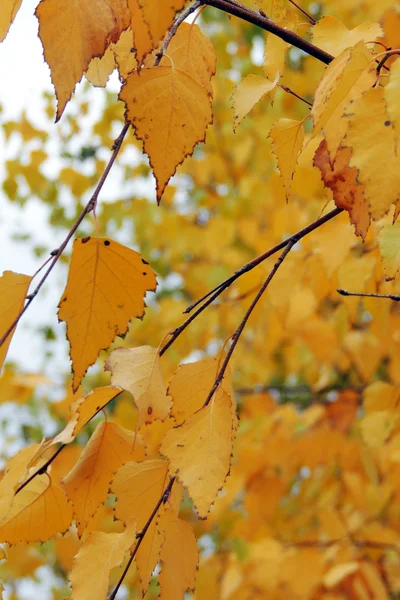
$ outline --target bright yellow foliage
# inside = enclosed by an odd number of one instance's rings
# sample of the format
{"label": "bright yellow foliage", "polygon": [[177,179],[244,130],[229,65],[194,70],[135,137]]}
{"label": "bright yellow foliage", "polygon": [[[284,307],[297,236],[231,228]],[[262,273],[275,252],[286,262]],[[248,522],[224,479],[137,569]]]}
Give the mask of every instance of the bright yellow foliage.
{"label": "bright yellow foliage", "polygon": [[[28,289],[31,281],[31,277],[11,272],[6,270],[0,278],[0,292],[1,296],[0,305],[0,336],[4,335],[12,325],[24,305]],[[5,342],[0,349],[0,371],[1,371],[12,336],[15,330],[15,327],[8,336]]]}

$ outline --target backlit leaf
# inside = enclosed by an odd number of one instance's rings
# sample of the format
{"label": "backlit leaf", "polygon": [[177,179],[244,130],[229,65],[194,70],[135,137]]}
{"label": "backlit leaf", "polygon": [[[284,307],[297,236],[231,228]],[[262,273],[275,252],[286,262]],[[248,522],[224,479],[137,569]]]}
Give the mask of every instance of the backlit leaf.
{"label": "backlit leaf", "polygon": [[151,422],[158,419],[164,420],[169,414],[171,403],[167,396],[166,389],[160,367],[160,360],[157,350],[148,346],[144,346],[136,348],[120,348],[112,352],[105,364],[105,369],[111,371],[111,378],[112,384],[123,388],[132,394],[139,411],[138,426],[146,422]]}
{"label": "backlit leaf", "polygon": [[229,470],[232,450],[233,426],[233,416],[230,396],[219,387],[209,404],[193,415],[187,421],[171,430],[167,433],[161,446],[161,452],[169,458],[171,474],[176,474],[188,490],[200,517],[206,517],[209,510],[224,483]]}
{"label": "backlit leaf", "polygon": [[365,43],[370,42],[383,36],[383,32],[381,26],[377,23],[362,23],[350,31],[341,21],[332,16],[327,15],[318,20],[312,29],[312,40],[314,44],[328,53],[337,56],[346,48],[354,46],[361,41]]}
{"label": "backlit leaf", "polygon": [[132,520],[123,533],[107,533],[99,531],[92,532],[84,541],[74,559],[70,576],[72,591],[74,600],[90,600],[94,598],[101,600],[106,600],[109,583],[109,574],[112,569],[122,564],[125,555],[128,550],[135,542],[135,524]]}
{"label": "backlit leaf", "polygon": [[390,118],[391,119],[396,141],[396,147],[397,155],[400,155],[400,104],[399,100],[400,94],[400,61],[398,58],[390,68],[390,74],[388,83],[384,89],[384,96],[387,103],[387,111]]}
{"label": "backlit leaf", "polygon": [[143,448],[140,443],[136,441],[134,433],[124,429],[114,423],[102,422],[97,427],[82,453],[78,462],[63,481],[64,488],[69,499],[73,505],[76,518],[78,533],[82,534],[89,520],[93,516],[97,509],[107,498],[110,483],[114,474],[120,466],[129,460],[143,458]]}
{"label": "backlit leaf", "polygon": [[19,484],[27,478],[28,469],[30,461],[34,457],[40,446],[39,444],[33,444],[22,449],[8,461],[7,468],[0,482],[0,520],[3,519],[14,499],[14,494]]}
{"label": "backlit leaf", "polygon": [[[6,270],[0,278],[0,337],[4,335],[19,314],[24,305],[28,289],[31,281],[31,277]],[[0,371],[1,371],[13,333],[15,332],[15,327],[0,348]]]}
{"label": "backlit leaf", "polygon": [[212,115],[209,92],[188,74],[171,66],[160,66],[142,69],[140,74],[134,73],[128,77],[120,92],[120,99],[124,101],[126,106],[126,120],[134,126],[137,137],[143,141],[144,149],[148,156],[157,182],[157,201],[160,202],[165,188],[169,180],[175,172],[178,165],[182,163],[186,156],[191,155],[197,142],[204,141],[207,127],[212,121]]}
{"label": "backlit leaf", "polygon": [[101,349],[108,348],[116,336],[125,334],[131,317],[143,317],[145,306],[143,298],[147,291],[154,291],[156,287],[155,274],[137,252],[108,239],[88,237],[75,240],[67,284],[59,304],[59,319],[67,323],[67,334],[71,347],[70,352],[73,365],[73,390],[77,389],[87,369],[96,359]]}
{"label": "backlit leaf", "polygon": [[151,37],[153,41],[153,47],[156,47],[161,40],[166,34],[174,19],[176,12],[180,10],[184,7],[186,0],[170,0],[160,3],[159,0],[138,0],[140,6],[142,10],[144,20],[148,26]]}
{"label": "backlit leaf", "polygon": [[273,126],[269,134],[273,142],[273,149],[278,161],[278,165],[283,181],[287,200],[290,194],[291,185],[298,158],[302,148],[304,140],[304,133],[303,122],[291,119],[281,118]]}
{"label": "backlit leaf", "polygon": [[396,222],[395,224],[385,226],[381,229],[379,237],[379,247],[382,258],[385,274],[388,279],[394,279],[400,268],[400,223]]}
{"label": "backlit leaf", "polygon": [[14,20],[23,0],[3,0],[2,4],[0,8],[0,42],[4,40],[8,32],[10,26]]}
{"label": "backlit leaf", "polygon": [[91,61],[87,70],[85,73],[86,79],[96,87],[106,87],[110,76],[113,72],[115,68],[115,56],[110,46],[102,57],[94,57]]}
{"label": "backlit leaf", "polygon": [[162,568],[159,577],[159,582],[161,590],[160,596],[160,600],[176,600],[180,598],[184,598],[186,591],[194,589],[196,572],[199,560],[197,542],[192,528],[188,523],[176,518],[170,519],[164,524],[163,531],[165,538],[160,555]]}
{"label": "backlit leaf", "polygon": [[15,544],[22,541],[28,542],[45,541],[49,539],[59,532],[64,533],[72,521],[72,508],[62,490],[57,486],[53,485],[47,475],[37,477],[17,495],[14,498],[9,510],[0,523],[0,541]]}
{"label": "backlit leaf", "polygon": [[244,117],[248,114],[261,98],[275,89],[278,79],[278,75],[273,81],[250,74],[246,77],[236,86],[232,95],[233,108],[235,113],[234,130],[237,127]]}

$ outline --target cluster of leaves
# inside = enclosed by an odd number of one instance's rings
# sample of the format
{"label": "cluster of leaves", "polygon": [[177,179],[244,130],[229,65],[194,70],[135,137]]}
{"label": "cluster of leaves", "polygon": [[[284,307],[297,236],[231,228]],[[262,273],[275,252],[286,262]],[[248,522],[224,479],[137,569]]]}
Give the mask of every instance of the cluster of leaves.
{"label": "cluster of leaves", "polygon": [[[321,3],[320,10],[337,14],[316,19],[290,1],[266,0],[241,5],[231,0],[159,3],[152,0],[91,0],[84,3],[41,0],[37,9],[40,36],[57,95],[57,121],[83,75],[95,85],[104,86],[113,70],[118,69],[126,119],[106,164],[94,157],[93,181],[71,168],[63,168],[60,179],[79,198],[98,180],[95,192],[77,212],[64,240],[42,267],[47,269],[32,292],[32,277],[6,271],[0,281],[1,365],[18,321],[37,295],[85,217],[94,212],[96,233],[74,240],[67,282],[59,304],[58,318],[66,323],[73,371],[71,393],[51,410],[66,425],[56,437],[26,446],[8,461],[1,484],[0,542],[5,543],[4,580],[33,574],[46,555],[69,575],[72,599],[115,598],[122,583],[140,596],[158,594],[151,580],[157,564],[161,598],[181,598],[195,586],[199,556],[196,537],[209,549],[201,559],[195,597],[245,600],[249,598],[391,598],[400,592],[398,461],[399,312],[394,304],[374,298],[338,297],[337,287],[364,293],[397,294],[398,250],[399,155],[400,13],[396,3],[377,7],[375,2]],[[158,220],[155,206],[142,199],[97,206],[99,194],[132,124],[137,139],[127,141],[146,152],[156,181],[156,197],[169,209],[174,189],[165,186],[186,157],[180,173],[190,180],[184,210],[165,210]],[[32,150],[29,166],[9,161],[4,189],[12,200],[21,199],[17,175],[40,197],[49,184],[39,170],[47,154]],[[2,400],[27,401],[37,382],[6,370],[0,382]],[[132,317],[143,317],[145,292],[156,290],[156,273],[184,281],[169,293],[159,292],[143,323],[127,328]],[[91,391],[79,389],[88,368],[115,338],[127,334],[123,346],[111,352]],[[152,267],[135,251],[113,240],[106,228],[133,222],[136,242],[151,260]],[[112,104],[94,130],[99,143],[110,144],[112,123],[122,117]],[[3,126],[7,135],[18,132],[24,141],[47,138],[26,121]],[[0,13],[0,38],[4,38],[21,2],[6,2]],[[265,59],[258,73],[248,55],[265,29]],[[182,21],[202,4],[209,5],[200,15],[202,27]],[[202,295],[202,303],[182,326],[181,312]],[[216,298],[206,323],[196,317]],[[202,352],[197,360],[176,366],[194,350]],[[333,199],[337,209],[320,218],[324,205]],[[271,266],[267,260],[280,249],[285,253]],[[360,6],[371,21],[359,23]],[[233,338],[227,353],[221,344],[225,338]],[[241,18],[228,20],[217,8]],[[133,175],[149,174],[142,164]],[[309,54],[296,57],[293,46]],[[267,297],[258,302],[273,278]],[[40,554],[36,542],[46,542]]]}

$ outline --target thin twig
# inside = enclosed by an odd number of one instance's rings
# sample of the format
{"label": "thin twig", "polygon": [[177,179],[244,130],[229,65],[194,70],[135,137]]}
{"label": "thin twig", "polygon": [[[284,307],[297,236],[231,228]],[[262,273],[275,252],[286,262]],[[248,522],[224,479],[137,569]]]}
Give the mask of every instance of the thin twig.
{"label": "thin twig", "polygon": [[344,209],[336,208],[313,222],[301,230],[244,265],[231,276],[227,279],[211,290],[187,308],[183,313],[189,313],[200,304],[199,308],[186,320],[178,327],[171,332],[171,337],[165,345],[161,349],[159,353],[161,357],[165,352],[191,323],[202,312],[242,275],[250,271],[267,259],[290,244],[293,239],[299,240],[307,235],[342,212]]}
{"label": "thin twig", "polygon": [[66,446],[66,444],[62,444],[50,458],[36,471],[24,482],[18,487],[14,494],[15,497],[19,493],[34,479],[39,475],[47,474],[47,469],[50,465],[53,462]]}
{"label": "thin twig", "polygon": [[277,36],[284,41],[296,47],[325,64],[329,64],[335,57],[317,47],[313,44],[305,40],[293,32],[278,25],[267,17],[242,5],[238,2],[233,3],[226,0],[201,0],[202,4],[217,8],[222,11],[235,16],[243,20],[253,24]]}
{"label": "thin twig", "polygon": [[311,102],[307,101],[307,100],[296,93],[288,87],[286,85],[280,84],[278,83],[277,85],[283,90],[288,93],[292,95],[298,99],[305,103],[310,107],[314,106],[313,105]]}
{"label": "thin twig", "polygon": [[69,242],[86,216],[88,214],[95,209],[100,191],[103,187],[105,182],[118,155],[124,138],[129,128],[130,124],[125,124],[120,134],[116,139],[112,147],[113,152],[93,194],[75,222],[71,229],[62,243],[57,250],[52,259],[50,265],[41,279],[33,292],[28,294],[26,303],[11,325],[0,339],[0,347],[3,345],[35,298],[51,273],[63,253]]}
{"label": "thin twig", "polygon": [[400,295],[388,294],[370,293],[352,292],[342,289],[337,289],[337,292],[343,296],[349,296],[366,297],[386,299],[390,299],[394,301],[400,301]]}
{"label": "thin twig", "polygon": [[289,2],[295,6],[301,13],[307,17],[312,25],[315,25],[317,22],[315,18],[311,15],[304,9],[300,6],[293,0],[289,0]]}
{"label": "thin twig", "polygon": [[170,28],[159,51],[157,52],[155,61],[153,66],[158,66],[167,48],[173,37],[176,33],[179,26],[184,20],[199,8],[202,4],[201,0],[196,0],[178,15],[174,22]]}
{"label": "thin twig", "polygon": [[108,600],[114,600],[138,551],[146,533],[155,517],[158,511],[162,504],[166,504],[169,499],[171,492],[175,479],[175,477],[171,477],[168,485],[159,499],[151,514],[142,530],[136,536],[137,542],[134,549],[131,554],[126,566],[122,574]]}
{"label": "thin twig", "polygon": [[232,342],[216,378],[214,383],[204,404],[204,406],[208,405],[217,389],[222,381],[231,358],[240,337],[254,309],[281,265],[286,257],[297,242],[299,238],[293,235],[291,241],[286,246],[281,254],[275,263],[268,276],[259,290],[245,314],[241,322],[232,337]]}

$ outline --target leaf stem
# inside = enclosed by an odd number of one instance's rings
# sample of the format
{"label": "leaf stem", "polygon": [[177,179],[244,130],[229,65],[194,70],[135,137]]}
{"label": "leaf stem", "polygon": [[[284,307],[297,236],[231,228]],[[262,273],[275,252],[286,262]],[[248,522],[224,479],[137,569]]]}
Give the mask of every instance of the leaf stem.
{"label": "leaf stem", "polygon": [[303,15],[307,17],[312,25],[315,25],[317,22],[318,21],[304,9],[300,6],[293,0],[289,0],[289,2],[297,8]]}
{"label": "leaf stem", "polygon": [[352,292],[342,289],[337,289],[337,292],[343,296],[348,296],[367,297],[385,299],[390,299],[394,301],[400,301],[400,295],[388,294],[370,293]]}
{"label": "leaf stem", "polygon": [[165,489],[158,501],[142,530],[136,536],[137,542],[131,554],[123,572],[108,600],[113,600],[115,599],[120,587],[122,584],[133,561],[147,532],[152,522],[156,516],[158,511],[162,504],[166,504],[169,499],[172,489],[174,483],[176,478],[175,477],[171,477],[167,487]]}

